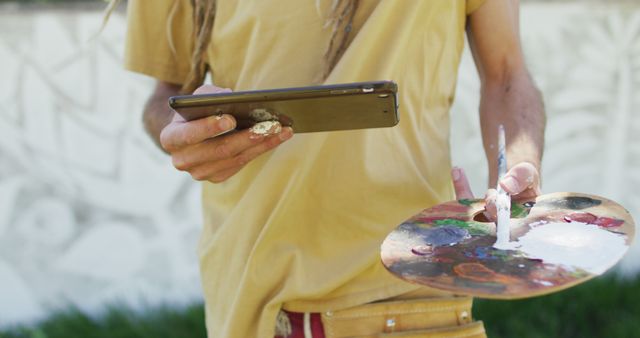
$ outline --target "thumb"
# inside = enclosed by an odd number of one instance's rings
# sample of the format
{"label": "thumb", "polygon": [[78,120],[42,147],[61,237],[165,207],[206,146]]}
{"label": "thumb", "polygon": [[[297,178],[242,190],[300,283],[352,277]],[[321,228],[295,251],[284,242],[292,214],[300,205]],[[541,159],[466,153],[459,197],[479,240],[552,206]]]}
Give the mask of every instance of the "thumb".
{"label": "thumb", "polygon": [[195,90],[193,94],[195,95],[204,94],[212,94],[225,93],[229,93],[233,91],[229,88],[223,88],[208,84],[204,84]]}
{"label": "thumb", "polygon": [[530,188],[536,188],[539,183],[539,174],[537,169],[533,164],[526,162],[521,162],[512,167],[503,178],[499,182],[500,186],[508,193],[512,195],[516,195]]}

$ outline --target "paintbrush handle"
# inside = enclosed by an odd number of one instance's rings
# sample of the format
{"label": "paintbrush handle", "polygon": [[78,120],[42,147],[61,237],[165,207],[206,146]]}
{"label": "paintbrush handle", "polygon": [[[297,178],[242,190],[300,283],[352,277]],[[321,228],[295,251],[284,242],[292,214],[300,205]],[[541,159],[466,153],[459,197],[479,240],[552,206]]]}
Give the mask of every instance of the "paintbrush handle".
{"label": "paintbrush handle", "polygon": [[[503,178],[507,171],[506,150],[505,131],[503,125],[499,125],[498,136],[498,181]],[[497,186],[498,193],[502,191],[502,189],[498,183]]]}
{"label": "paintbrush handle", "polygon": [[500,249],[509,249],[510,233],[510,211],[511,199],[508,193],[502,189],[498,181],[503,178],[507,171],[506,156],[506,150],[505,131],[503,125],[500,125],[498,132],[498,176],[496,205],[497,211],[496,234],[497,240],[493,247]]}

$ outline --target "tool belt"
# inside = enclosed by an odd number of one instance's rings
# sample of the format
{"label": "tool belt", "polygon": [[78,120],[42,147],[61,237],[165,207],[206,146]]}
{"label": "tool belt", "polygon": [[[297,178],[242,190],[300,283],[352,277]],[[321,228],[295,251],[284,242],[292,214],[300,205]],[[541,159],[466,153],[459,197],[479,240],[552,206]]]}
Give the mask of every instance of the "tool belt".
{"label": "tool belt", "polygon": [[487,338],[481,321],[473,322],[471,315],[472,297],[440,297],[376,302],[341,310],[321,313],[326,338],[348,338],[385,337],[422,338]]}

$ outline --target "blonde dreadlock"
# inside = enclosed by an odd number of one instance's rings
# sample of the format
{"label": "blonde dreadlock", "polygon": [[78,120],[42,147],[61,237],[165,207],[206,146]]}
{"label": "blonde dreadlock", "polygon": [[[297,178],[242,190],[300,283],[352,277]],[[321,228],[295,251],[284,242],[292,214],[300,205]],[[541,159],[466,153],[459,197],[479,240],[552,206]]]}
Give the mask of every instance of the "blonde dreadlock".
{"label": "blonde dreadlock", "polygon": [[359,0],[333,0],[331,15],[326,24],[332,26],[332,35],[328,46],[324,56],[324,66],[321,75],[322,80],[326,79],[333,68],[337,63],[348,46],[348,39],[352,29],[352,25],[355,14],[359,4]]}
{"label": "blonde dreadlock", "polygon": [[[191,59],[190,71],[181,89],[182,93],[191,93],[204,82],[207,73],[206,52],[211,38],[216,10],[216,0],[190,0],[193,8],[193,30],[194,44]],[[319,82],[325,79],[337,63],[348,46],[349,37],[352,30],[352,25],[360,0],[332,0],[331,13],[326,23],[325,27],[331,26],[332,30],[331,38],[324,55],[324,65],[321,72]],[[104,23],[108,20],[109,16],[121,0],[110,0],[105,16]],[[316,7],[320,7],[320,0],[316,0]]]}
{"label": "blonde dreadlock", "polygon": [[191,0],[193,11],[193,20],[194,46],[191,58],[191,68],[186,80],[181,90],[184,93],[191,93],[204,82],[207,70],[206,57],[205,59],[206,51],[210,41],[215,17],[216,4],[216,0]]}

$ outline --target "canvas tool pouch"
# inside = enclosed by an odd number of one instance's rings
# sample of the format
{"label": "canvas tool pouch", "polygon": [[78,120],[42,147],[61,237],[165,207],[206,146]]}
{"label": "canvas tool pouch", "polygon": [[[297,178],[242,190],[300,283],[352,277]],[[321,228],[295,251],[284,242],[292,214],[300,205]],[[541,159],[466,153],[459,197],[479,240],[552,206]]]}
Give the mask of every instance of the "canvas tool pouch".
{"label": "canvas tool pouch", "polygon": [[395,337],[412,338],[439,338],[443,337],[452,338],[485,338],[486,336],[482,322],[472,322],[471,313],[472,297],[442,297],[376,302],[342,310],[322,313],[322,320],[326,337],[333,338]]}

